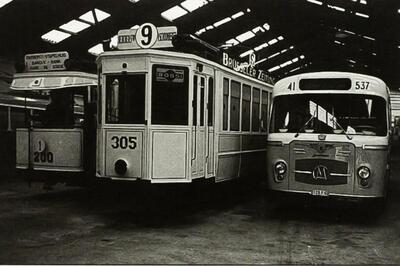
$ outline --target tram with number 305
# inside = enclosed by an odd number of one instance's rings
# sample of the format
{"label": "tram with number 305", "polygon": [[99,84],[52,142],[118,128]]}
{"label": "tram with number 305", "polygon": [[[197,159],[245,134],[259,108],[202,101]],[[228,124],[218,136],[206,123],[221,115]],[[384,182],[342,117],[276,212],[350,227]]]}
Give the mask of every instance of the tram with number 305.
{"label": "tram with number 305", "polygon": [[[187,183],[199,178],[213,179],[217,182],[244,176],[266,176],[265,164],[268,115],[272,87],[263,73],[257,71],[250,66],[236,64],[227,54],[223,54],[220,64],[191,53],[154,49],[172,47],[172,39],[176,34],[176,27],[156,28],[148,23],[135,30],[123,30],[119,32],[118,50],[103,52],[97,59],[99,82],[96,176],[101,179],[134,181],[145,180],[154,183]],[[198,40],[191,39],[201,45],[210,46]]]}

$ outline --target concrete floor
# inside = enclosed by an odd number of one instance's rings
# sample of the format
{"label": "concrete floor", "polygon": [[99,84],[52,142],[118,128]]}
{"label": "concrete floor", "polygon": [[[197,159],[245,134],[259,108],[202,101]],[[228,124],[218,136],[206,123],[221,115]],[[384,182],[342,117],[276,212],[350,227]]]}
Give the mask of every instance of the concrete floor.
{"label": "concrete floor", "polygon": [[90,190],[56,185],[52,191],[46,192],[38,182],[31,187],[18,178],[0,181],[0,264],[122,264],[189,263],[216,264],[259,263],[288,264],[292,263],[311,264],[333,263],[337,264],[360,263],[376,264],[385,263],[400,263],[400,171],[399,159],[394,159],[392,172],[391,201],[383,214],[378,215],[368,210],[368,205],[337,201],[332,199],[291,197],[285,204],[280,204],[278,198],[260,187],[247,187],[233,183],[211,186],[194,185],[188,188],[184,186],[170,188],[122,187],[110,189],[103,187]]}

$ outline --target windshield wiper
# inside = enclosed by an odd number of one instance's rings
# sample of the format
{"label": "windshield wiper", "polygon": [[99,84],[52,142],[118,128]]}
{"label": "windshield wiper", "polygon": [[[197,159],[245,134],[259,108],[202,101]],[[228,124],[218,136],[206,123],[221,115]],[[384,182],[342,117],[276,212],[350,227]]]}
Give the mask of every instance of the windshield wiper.
{"label": "windshield wiper", "polygon": [[349,140],[352,140],[352,137],[349,135],[347,133],[341,125],[332,117],[331,121],[343,131],[346,136]]}
{"label": "windshield wiper", "polygon": [[312,115],[310,119],[307,121],[306,122],[296,133],[294,137],[297,138],[302,130],[309,124],[307,123],[310,123],[315,117]]}

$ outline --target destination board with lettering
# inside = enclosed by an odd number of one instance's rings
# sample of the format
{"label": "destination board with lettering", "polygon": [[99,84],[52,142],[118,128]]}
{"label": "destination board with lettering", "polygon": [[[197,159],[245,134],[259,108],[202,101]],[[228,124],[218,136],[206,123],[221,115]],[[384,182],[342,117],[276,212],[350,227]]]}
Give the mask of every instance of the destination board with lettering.
{"label": "destination board with lettering", "polygon": [[29,54],[25,55],[25,66],[27,71],[44,71],[65,70],[66,68],[64,63],[68,58],[69,60],[69,56],[68,52],[63,52],[41,53],[33,54]]}

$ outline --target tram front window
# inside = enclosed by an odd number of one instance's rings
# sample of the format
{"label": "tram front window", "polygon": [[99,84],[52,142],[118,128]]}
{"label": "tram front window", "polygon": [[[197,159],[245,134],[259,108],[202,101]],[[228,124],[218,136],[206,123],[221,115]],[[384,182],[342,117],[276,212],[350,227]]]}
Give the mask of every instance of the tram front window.
{"label": "tram front window", "polygon": [[300,95],[291,95],[279,96],[274,99],[274,104],[271,122],[270,133],[283,133],[287,132],[292,133],[303,133],[348,134],[386,136],[387,130],[386,102],[383,98],[376,96],[348,94],[304,94]]}
{"label": "tram front window", "polygon": [[120,74],[118,75],[110,75],[106,77],[106,123],[117,124],[145,124],[145,74],[139,74],[130,75],[124,74]]}
{"label": "tram front window", "polygon": [[[73,90],[69,89],[57,89],[49,92],[49,102],[46,107],[44,111],[37,117],[33,117],[33,121],[35,126],[52,127],[73,127],[77,123],[79,123],[79,118],[83,116],[83,103],[76,102]],[[74,108],[78,109],[77,112],[74,112]]]}
{"label": "tram front window", "polygon": [[189,91],[188,86],[188,68],[174,66],[154,65],[153,68],[152,93],[152,124],[171,125],[188,125],[188,95]]}

